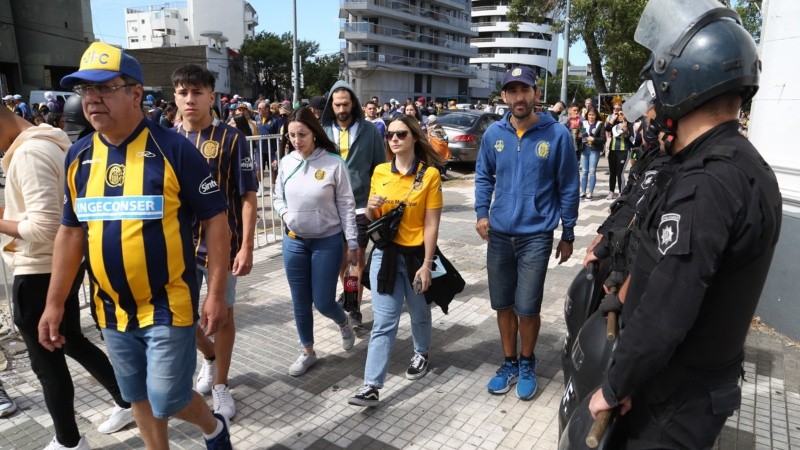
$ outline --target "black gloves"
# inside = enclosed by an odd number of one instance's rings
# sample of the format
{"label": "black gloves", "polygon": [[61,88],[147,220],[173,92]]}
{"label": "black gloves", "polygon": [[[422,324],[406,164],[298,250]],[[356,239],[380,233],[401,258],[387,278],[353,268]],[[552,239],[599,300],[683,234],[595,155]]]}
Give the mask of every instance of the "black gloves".
{"label": "black gloves", "polygon": [[602,312],[603,316],[607,316],[608,312],[614,312],[618,314],[620,313],[623,306],[618,297],[617,293],[613,292],[608,294],[601,300],[598,310]]}

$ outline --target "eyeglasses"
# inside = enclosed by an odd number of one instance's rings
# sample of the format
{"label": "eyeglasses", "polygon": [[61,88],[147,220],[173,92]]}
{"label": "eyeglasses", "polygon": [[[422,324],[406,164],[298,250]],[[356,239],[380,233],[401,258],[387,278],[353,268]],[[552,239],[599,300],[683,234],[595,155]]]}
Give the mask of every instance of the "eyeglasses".
{"label": "eyeglasses", "polygon": [[312,133],[301,132],[297,132],[299,133],[287,133],[286,135],[289,139],[293,139],[304,140],[309,137]]}
{"label": "eyeglasses", "polygon": [[132,82],[120,85],[100,85],[96,84],[86,85],[79,85],[74,87],[73,91],[83,97],[89,94],[98,96],[102,98],[108,98],[121,88],[136,86]]}
{"label": "eyeglasses", "polygon": [[386,139],[388,140],[392,140],[395,136],[400,140],[405,140],[408,135],[409,131],[405,130],[401,131],[387,131],[386,134]]}
{"label": "eyeglasses", "polygon": [[619,111],[622,109],[618,107],[616,107],[612,109],[615,111]]}

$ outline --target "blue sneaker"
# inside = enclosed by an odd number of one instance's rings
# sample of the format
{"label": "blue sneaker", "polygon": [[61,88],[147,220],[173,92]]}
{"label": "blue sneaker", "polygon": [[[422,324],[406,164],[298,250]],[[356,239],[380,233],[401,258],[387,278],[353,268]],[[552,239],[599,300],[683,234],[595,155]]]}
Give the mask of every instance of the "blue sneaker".
{"label": "blue sneaker", "polygon": [[519,367],[515,366],[507,360],[497,371],[495,376],[490,380],[487,386],[488,392],[492,394],[502,394],[506,393],[510,390],[512,385],[516,383],[519,375]]}
{"label": "blue sneaker", "polygon": [[211,439],[206,439],[206,446],[208,450],[233,450],[232,444],[230,438],[228,423],[226,418],[218,413],[213,413],[214,417],[221,421],[223,425],[223,430],[215,437]]}
{"label": "blue sneaker", "polygon": [[536,358],[532,360],[519,360],[519,380],[516,389],[518,398],[522,400],[529,400],[533,398],[535,394],[537,386],[537,382],[534,370],[535,372]]}

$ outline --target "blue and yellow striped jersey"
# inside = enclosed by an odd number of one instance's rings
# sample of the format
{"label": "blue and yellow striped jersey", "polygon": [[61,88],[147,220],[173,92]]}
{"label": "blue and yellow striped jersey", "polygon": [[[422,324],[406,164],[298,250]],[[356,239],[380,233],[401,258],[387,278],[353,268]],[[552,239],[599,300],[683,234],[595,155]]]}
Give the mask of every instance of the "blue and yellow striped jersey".
{"label": "blue and yellow striped jersey", "polygon": [[[212,124],[199,132],[188,132],[180,124],[177,128],[178,133],[186,137],[199,151],[211,169],[211,173],[227,201],[228,207],[227,215],[229,227],[231,231],[231,246],[230,263],[232,264],[236,255],[243,245],[242,195],[249,191],[256,192],[257,188],[253,161],[244,134],[234,127],[225,124],[215,118]],[[194,233],[196,244],[195,251],[198,264],[207,266],[207,253],[203,230],[201,224],[196,224]]]}
{"label": "blue and yellow striped jersey", "polygon": [[199,291],[191,227],[194,216],[203,221],[225,211],[227,205],[206,163],[189,141],[175,133],[144,118],[128,139],[118,146],[110,145],[96,132],[78,141],[71,147],[66,159],[66,188],[62,224],[71,227],[81,226],[86,230],[88,239],[86,253],[92,284],[92,296],[99,327],[127,331],[157,324],[177,326],[191,326],[197,319]]}

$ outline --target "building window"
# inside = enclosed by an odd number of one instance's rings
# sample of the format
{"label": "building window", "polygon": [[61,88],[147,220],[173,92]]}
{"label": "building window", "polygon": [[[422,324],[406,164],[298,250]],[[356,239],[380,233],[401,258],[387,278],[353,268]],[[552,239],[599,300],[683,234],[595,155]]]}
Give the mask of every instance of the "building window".
{"label": "building window", "polygon": [[130,41],[132,43],[137,43],[139,42],[138,38],[131,38]]}
{"label": "building window", "polygon": [[141,19],[141,24],[145,24],[145,19]]}

